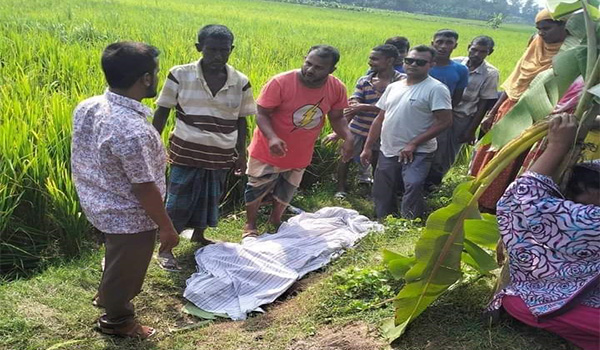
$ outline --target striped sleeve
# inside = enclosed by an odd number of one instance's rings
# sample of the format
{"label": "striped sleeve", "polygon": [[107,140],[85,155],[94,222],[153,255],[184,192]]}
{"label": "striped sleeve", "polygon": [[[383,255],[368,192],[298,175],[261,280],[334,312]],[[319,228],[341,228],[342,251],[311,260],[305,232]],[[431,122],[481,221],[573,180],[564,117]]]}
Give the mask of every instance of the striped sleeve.
{"label": "striped sleeve", "polygon": [[176,76],[177,72],[175,69],[171,69],[168,75],[164,85],[160,94],[156,102],[157,105],[161,107],[170,108],[168,109],[174,108],[177,104],[177,98],[180,84],[179,80]]}
{"label": "striped sleeve", "polygon": [[242,89],[242,101],[239,114],[239,118],[244,117],[251,115],[255,115],[257,112],[256,103],[254,99],[253,94],[252,88],[249,80]]}
{"label": "striped sleeve", "polygon": [[364,95],[364,82],[362,76],[357,82],[355,86],[355,90],[350,98],[351,99],[355,100],[360,103],[364,103],[365,98]]}

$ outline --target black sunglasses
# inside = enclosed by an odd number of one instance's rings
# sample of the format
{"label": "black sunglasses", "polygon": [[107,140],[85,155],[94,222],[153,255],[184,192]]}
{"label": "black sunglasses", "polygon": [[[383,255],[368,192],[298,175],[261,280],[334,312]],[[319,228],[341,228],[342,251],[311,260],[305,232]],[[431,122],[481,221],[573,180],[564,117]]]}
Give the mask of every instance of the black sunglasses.
{"label": "black sunglasses", "polygon": [[428,60],[420,59],[408,58],[404,58],[404,63],[408,65],[412,65],[414,63],[421,67],[424,66],[430,62]]}

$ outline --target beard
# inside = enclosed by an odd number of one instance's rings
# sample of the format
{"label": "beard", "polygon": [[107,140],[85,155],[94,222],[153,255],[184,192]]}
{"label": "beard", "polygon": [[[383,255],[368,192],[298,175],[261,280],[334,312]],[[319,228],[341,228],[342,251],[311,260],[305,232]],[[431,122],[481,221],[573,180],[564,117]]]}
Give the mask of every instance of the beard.
{"label": "beard", "polygon": [[152,84],[146,88],[145,94],[146,98],[152,98],[157,96],[157,82],[153,78]]}

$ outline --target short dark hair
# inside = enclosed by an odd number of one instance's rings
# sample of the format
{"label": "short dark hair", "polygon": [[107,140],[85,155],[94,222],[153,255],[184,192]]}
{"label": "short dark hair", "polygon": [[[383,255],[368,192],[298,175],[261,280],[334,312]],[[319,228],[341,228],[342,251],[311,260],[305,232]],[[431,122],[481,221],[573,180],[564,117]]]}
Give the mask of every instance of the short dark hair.
{"label": "short dark hair", "polygon": [[198,45],[202,46],[205,40],[210,37],[215,39],[228,40],[232,45],[234,41],[234,36],[230,29],[224,25],[214,24],[209,24],[201,28],[198,33],[197,39]]}
{"label": "short dark hair", "polygon": [[313,45],[309,50],[307,54],[307,55],[314,51],[316,55],[322,58],[331,58],[332,60],[332,66],[334,66],[338,63],[340,58],[340,54],[339,52],[335,47],[327,45]]}
{"label": "short dark hair", "polygon": [[485,46],[489,48],[489,49],[493,49],[495,45],[495,44],[494,40],[490,37],[485,35],[475,37],[471,42],[471,45],[475,45],[480,44]]}
{"label": "short dark hair", "polygon": [[432,60],[434,59],[436,55],[436,51],[432,47],[425,45],[419,45],[412,48],[411,51],[424,52],[428,52],[431,54]]}
{"label": "short dark hair", "polygon": [[372,51],[378,52],[388,58],[392,58],[397,59],[399,55],[398,49],[393,45],[387,44],[383,45],[380,45],[373,48]]}
{"label": "short dark hair", "polygon": [[409,40],[405,37],[401,36],[394,36],[396,37],[391,37],[386,40],[384,44],[389,44],[394,46],[396,47],[398,51],[404,51],[408,52],[410,48],[410,44]]}
{"label": "short dark hair", "polygon": [[157,64],[155,60],[159,55],[159,51],[156,47],[140,42],[135,42],[128,41],[124,42],[119,42],[108,45],[103,51],[101,59],[101,65],[108,85],[112,88],[118,88],[125,89],[130,87],[141,77],[147,73],[152,74],[156,68]]}
{"label": "short dark hair", "polygon": [[578,164],[572,168],[572,173],[570,177],[566,187],[567,197],[573,199],[574,197],[583,193],[589,189],[600,189],[600,172],[584,165]]}
{"label": "short dark hair", "polygon": [[436,32],[433,37],[434,39],[441,36],[445,37],[449,37],[454,38],[458,41],[459,37],[459,35],[455,30],[449,29],[441,29]]}

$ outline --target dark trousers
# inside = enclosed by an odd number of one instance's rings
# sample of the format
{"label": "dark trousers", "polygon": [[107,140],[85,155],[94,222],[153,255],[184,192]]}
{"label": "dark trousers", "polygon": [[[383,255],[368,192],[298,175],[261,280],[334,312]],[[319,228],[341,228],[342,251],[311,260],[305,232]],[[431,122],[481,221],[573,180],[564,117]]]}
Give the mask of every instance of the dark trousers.
{"label": "dark trousers", "polygon": [[386,157],[380,152],[377,165],[372,192],[375,208],[377,218],[380,219],[397,212],[397,186],[402,186],[404,195],[403,193],[400,215],[404,218],[411,219],[422,216],[425,208],[424,191],[424,186],[425,180],[429,172],[433,157],[432,153],[414,153],[414,157],[413,162],[406,164],[398,162],[398,157]]}
{"label": "dark trousers", "polygon": [[431,185],[440,185],[444,177],[453,165],[462,146],[462,144],[458,141],[460,136],[467,130],[471,122],[471,117],[466,117],[462,118],[458,117],[454,117],[452,126],[437,136],[437,149],[434,153],[433,161],[427,180],[427,184]]}
{"label": "dark trousers", "polygon": [[104,234],[106,251],[105,256],[105,268],[99,288],[98,301],[105,309],[106,315],[105,319],[112,324],[126,323],[135,317],[135,310],[131,301],[140,291],[153,253],[157,230],[152,230],[130,234]]}

